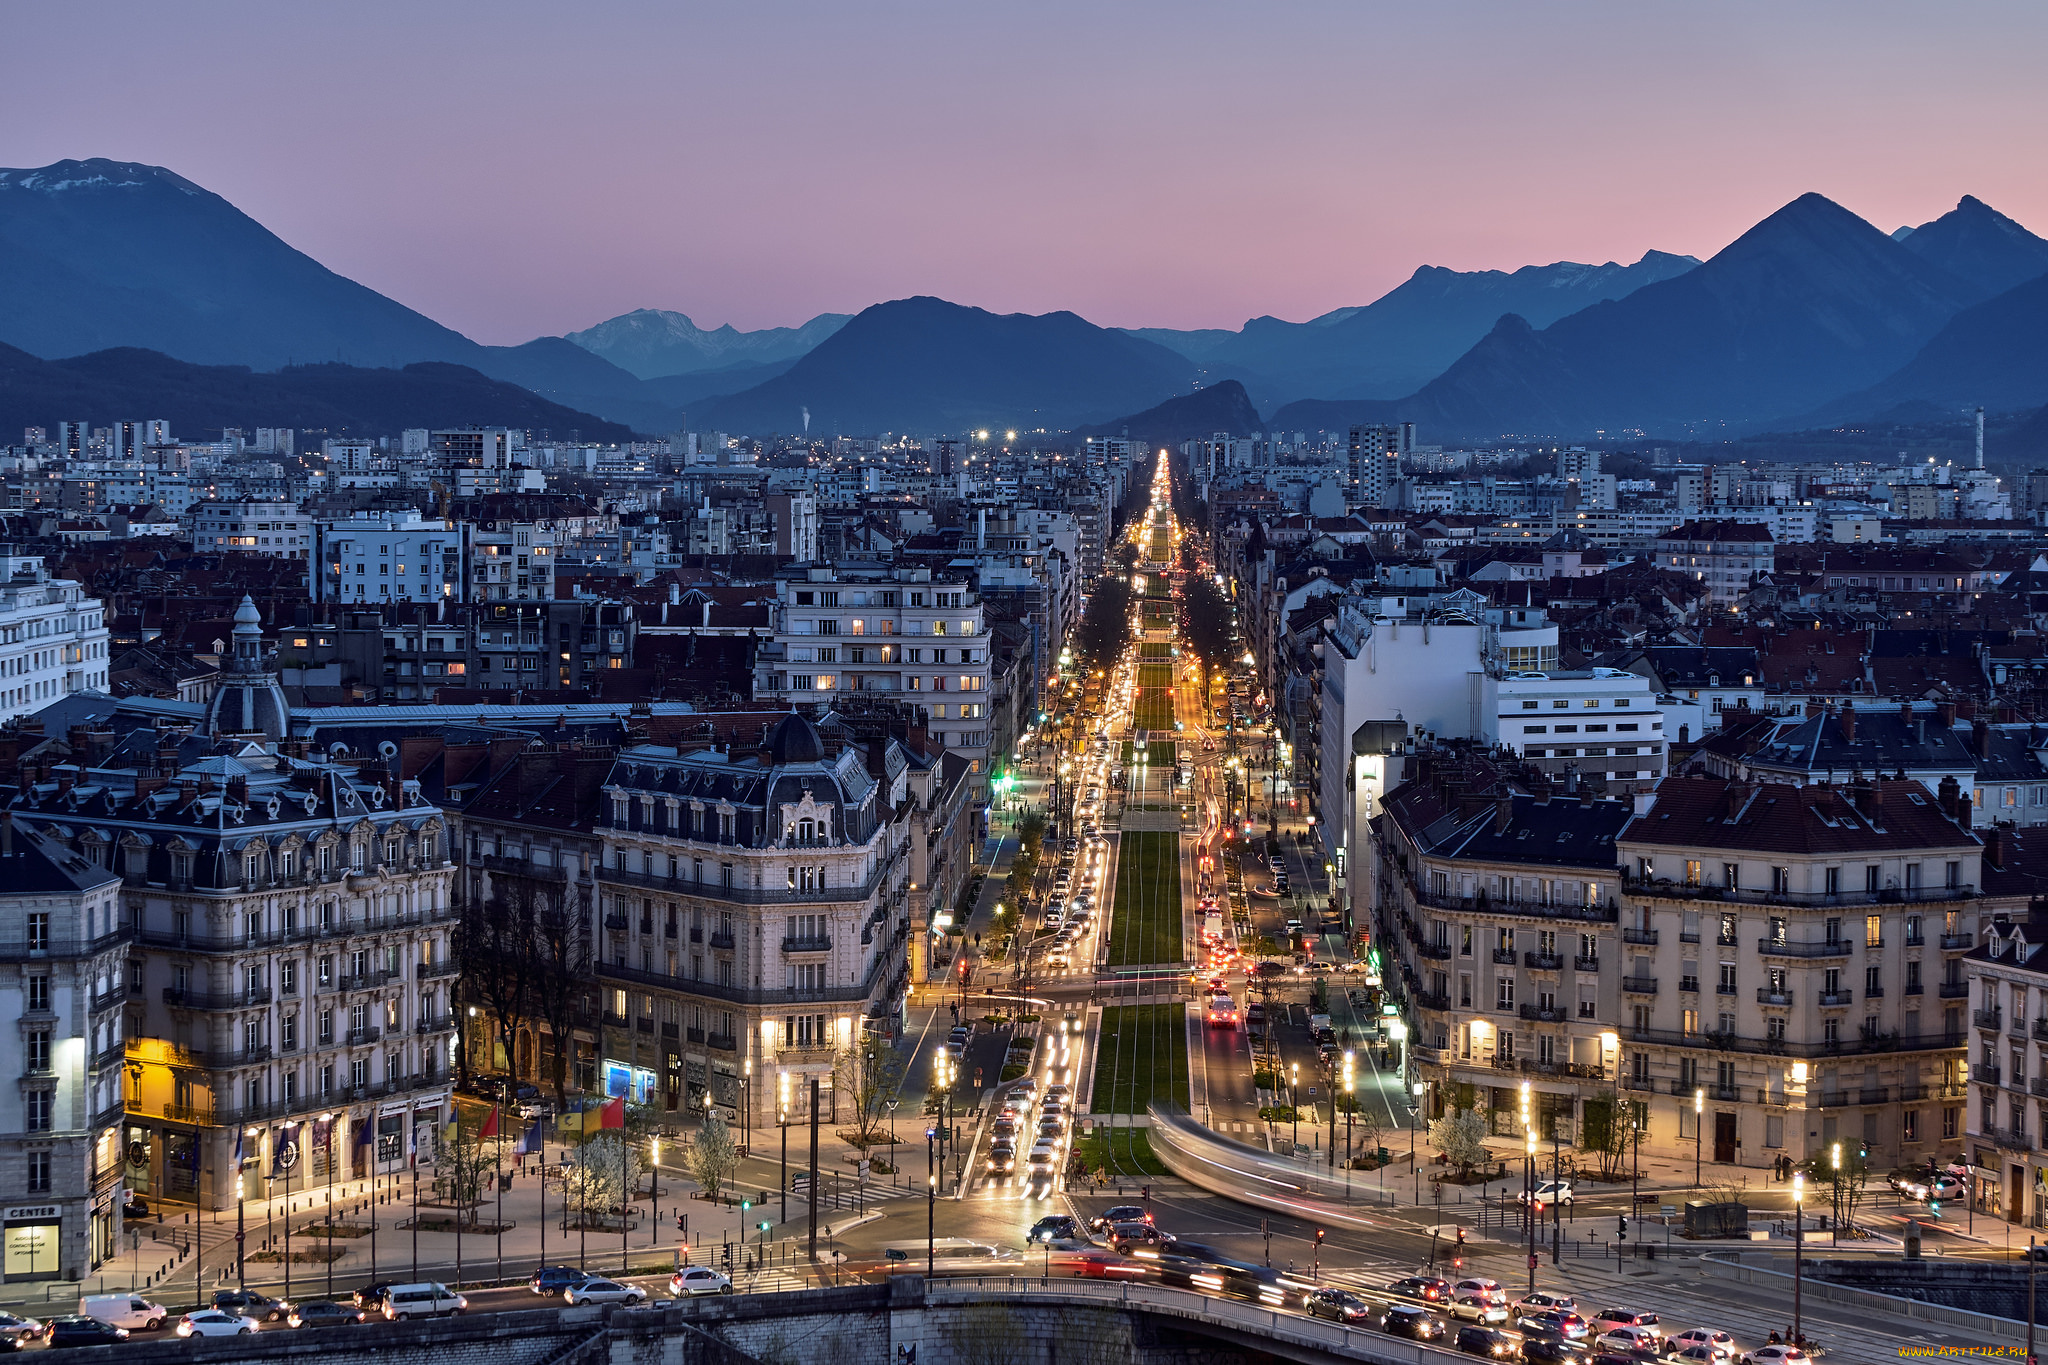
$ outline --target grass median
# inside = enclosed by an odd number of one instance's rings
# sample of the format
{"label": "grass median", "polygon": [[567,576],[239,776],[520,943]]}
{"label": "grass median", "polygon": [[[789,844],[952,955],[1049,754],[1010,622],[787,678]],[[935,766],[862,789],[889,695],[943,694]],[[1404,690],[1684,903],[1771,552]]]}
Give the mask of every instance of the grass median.
{"label": "grass median", "polygon": [[1185,1006],[1177,1002],[1107,1007],[1103,1012],[1096,1055],[1095,1076],[1091,1105],[1095,1114],[1143,1114],[1154,1101],[1174,1104],[1185,1110],[1189,1101],[1189,1066]]}
{"label": "grass median", "polygon": [[1127,831],[1120,836],[1114,904],[1105,964],[1113,968],[1182,962],[1183,918],[1177,833],[1166,831]]}

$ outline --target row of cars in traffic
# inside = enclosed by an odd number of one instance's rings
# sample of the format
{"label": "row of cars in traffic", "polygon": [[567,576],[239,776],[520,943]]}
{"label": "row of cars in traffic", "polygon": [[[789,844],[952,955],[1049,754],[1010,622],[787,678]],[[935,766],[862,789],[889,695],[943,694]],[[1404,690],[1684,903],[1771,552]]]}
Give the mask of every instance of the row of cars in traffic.
{"label": "row of cars in traffic", "polygon": [[1399,1278],[1378,1289],[1320,1284],[1309,1278],[1234,1258],[1210,1246],[1165,1232],[1143,1205],[1120,1205],[1085,1221],[1061,1214],[1044,1217],[1030,1227],[1028,1240],[1047,1249],[1049,1265],[1075,1277],[1142,1280],[1282,1308],[1491,1360],[1543,1365],[1642,1365],[1651,1361],[1697,1362],[1701,1365],[1799,1365],[1812,1357],[1797,1347],[1772,1343],[1745,1350],[1726,1331],[1705,1326],[1668,1331],[1654,1312],[1625,1307],[1585,1308],[1568,1292],[1540,1290],[1514,1299],[1500,1282],[1480,1275],[1453,1279],[1426,1273]]}
{"label": "row of cars in traffic", "polygon": [[[986,1168],[991,1176],[1015,1175],[1021,1171],[1028,1197],[1049,1197],[1067,1149],[1072,1117],[1071,1086],[1058,1082],[1045,1085],[1042,1096],[1037,1078],[1026,1076],[1009,1088],[992,1122]],[[1064,1067],[1065,1036],[1058,1035],[1048,1042],[1055,1052],[1049,1060],[1056,1071]],[[1018,1150],[1028,1143],[1028,1153],[1020,1162]]]}

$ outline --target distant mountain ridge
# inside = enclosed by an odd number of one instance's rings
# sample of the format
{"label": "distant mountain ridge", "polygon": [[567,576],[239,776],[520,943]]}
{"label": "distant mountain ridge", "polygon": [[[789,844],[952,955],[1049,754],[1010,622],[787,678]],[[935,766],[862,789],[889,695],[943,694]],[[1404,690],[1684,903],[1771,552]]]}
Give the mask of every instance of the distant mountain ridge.
{"label": "distant mountain ridge", "polygon": [[1171,398],[1147,410],[1091,426],[1078,427],[1070,434],[1078,439],[1100,435],[1125,435],[1156,444],[1172,445],[1221,433],[1234,437],[1247,437],[1264,430],[1258,412],[1243,385],[1235,380],[1225,380],[1195,392]]}
{"label": "distant mountain ridge", "polygon": [[645,380],[715,370],[793,362],[842,327],[853,315],[822,313],[796,328],[781,327],[742,332],[727,324],[711,330],[701,329],[684,313],[652,309],[639,309],[564,335],[564,339]]}
{"label": "distant mountain ridge", "polygon": [[1632,265],[1561,262],[1518,269],[1463,272],[1432,266],[1419,267],[1408,280],[1370,304],[1331,311],[1302,324],[1265,316],[1250,320],[1238,331],[1173,332],[1165,329],[1131,329],[1132,333],[1174,348],[1205,365],[1244,375],[1254,395],[1272,404],[1309,396],[1339,398],[1394,397],[1409,393],[1436,376],[1482,338],[1503,314],[1518,313],[1539,327],[1598,302],[1625,297],[1640,288],[1685,273],[1699,264],[1696,258],[1651,250]]}
{"label": "distant mountain ridge", "polygon": [[868,307],[795,363],[787,372],[751,389],[712,401],[700,413],[705,426],[738,431],[828,434],[847,432],[948,431],[995,425],[1061,430],[1153,404],[1189,386],[1195,367],[1183,357],[1157,344],[1090,323],[1071,312],[1003,315],[920,295]]}
{"label": "distant mountain ridge", "polygon": [[615,442],[630,439],[630,429],[547,401],[521,388],[446,362],[417,362],[398,369],[369,369],[326,362],[258,373],[242,367],[198,366],[148,350],[119,347],[52,362],[0,343],[0,431],[59,421],[139,412],[169,419],[174,432],[192,433],[254,425],[322,429],[337,435],[380,435],[415,426],[498,425],[548,431],[556,437]]}
{"label": "distant mountain ridge", "polygon": [[1388,403],[1299,405],[1274,414],[1275,427],[1399,417],[1448,439],[1487,440],[1520,435],[1591,436],[1598,432],[1701,437],[1751,430],[1869,385],[1909,361],[1981,289],[1818,194],[1805,195],[1773,213],[1698,268],[1538,327],[1509,316],[1440,376],[1408,397]]}

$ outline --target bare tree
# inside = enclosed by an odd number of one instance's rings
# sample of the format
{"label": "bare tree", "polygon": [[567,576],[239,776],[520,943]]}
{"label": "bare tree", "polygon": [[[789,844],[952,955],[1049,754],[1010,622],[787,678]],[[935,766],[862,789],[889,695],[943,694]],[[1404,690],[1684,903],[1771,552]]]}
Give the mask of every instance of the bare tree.
{"label": "bare tree", "polygon": [[869,1039],[863,1044],[841,1052],[834,1058],[834,1090],[851,1098],[853,1113],[850,1127],[840,1130],[839,1137],[864,1153],[887,1138],[886,1123],[890,1105],[897,1100],[905,1072],[905,1061],[902,1052],[877,1039]]}
{"label": "bare tree", "polygon": [[707,1112],[702,1126],[685,1151],[686,1164],[708,1199],[715,1201],[727,1178],[736,1170],[740,1157],[722,1111],[715,1106]]}
{"label": "bare tree", "polygon": [[487,898],[466,897],[456,929],[457,946],[464,982],[471,996],[482,1005],[505,1056],[508,1071],[514,1070],[514,1030],[527,1014],[534,993],[533,956],[531,949],[534,900],[531,883],[521,877],[493,878],[493,894]]}
{"label": "bare tree", "polygon": [[553,1083],[558,1112],[567,1112],[567,1064],[576,1028],[590,1017],[589,991],[593,960],[591,918],[593,902],[589,888],[572,885],[547,888],[536,897],[530,923],[530,948],[533,965],[534,1005],[554,1039]]}

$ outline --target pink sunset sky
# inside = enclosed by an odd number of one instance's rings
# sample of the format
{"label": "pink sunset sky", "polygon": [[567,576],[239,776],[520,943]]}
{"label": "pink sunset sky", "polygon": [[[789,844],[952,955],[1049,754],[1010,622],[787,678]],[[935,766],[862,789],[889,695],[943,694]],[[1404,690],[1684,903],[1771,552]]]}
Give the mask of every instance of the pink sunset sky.
{"label": "pink sunset sky", "polygon": [[322,263],[486,342],[507,343],[587,326],[635,307],[677,308],[704,325],[774,326],[920,292],[1001,311],[1073,310],[1104,325],[1234,326],[1259,313],[1297,319],[1373,299],[1424,263],[1466,269],[1635,258],[1650,247],[1705,256],[1802,191],[1823,192],[1886,230],[1935,217],[1966,193],[2047,232],[2048,6],[2020,2],[1598,3],[1470,0],[1441,3],[745,3],[199,3],[12,5],[0,164],[23,167],[94,156],[161,164],[219,193]]}

